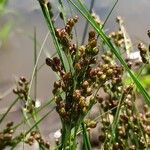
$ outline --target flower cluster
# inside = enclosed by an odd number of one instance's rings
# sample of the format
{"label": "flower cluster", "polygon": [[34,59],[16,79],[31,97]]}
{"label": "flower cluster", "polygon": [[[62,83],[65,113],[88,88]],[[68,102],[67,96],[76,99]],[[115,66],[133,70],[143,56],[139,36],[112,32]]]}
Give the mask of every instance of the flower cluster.
{"label": "flower cluster", "polygon": [[50,145],[49,142],[45,141],[44,140],[41,135],[38,131],[33,131],[29,134],[31,135],[27,138],[26,143],[30,145],[31,147],[33,145],[36,140],[38,142],[40,147],[42,146],[43,147],[47,149],[50,149]]}
{"label": "flower cluster", "polygon": [[29,96],[28,94],[29,90],[29,83],[25,77],[20,77],[19,81],[17,82],[17,86],[14,90],[13,88],[14,95],[15,93],[22,102],[23,102],[24,106],[24,108],[28,111],[26,112],[32,113],[35,107],[36,101],[34,101],[30,99],[29,99],[28,95]]}
{"label": "flower cluster", "polygon": [[13,122],[9,122],[8,124],[7,122],[6,128],[1,132],[0,133],[0,149],[3,149],[8,146],[11,146],[12,144],[13,135],[14,131],[12,127],[13,127]]}
{"label": "flower cluster", "polygon": [[[133,86],[123,87],[123,93],[121,101],[118,105],[119,109],[119,116],[116,125],[114,122],[116,115],[116,110],[114,114],[114,109],[109,109],[108,113],[104,116],[102,118],[101,124],[102,122],[101,133],[99,139],[101,143],[101,149],[102,147],[105,149],[109,146],[111,150],[118,149],[125,149],[128,144],[130,150],[134,150],[138,147],[140,149],[145,149],[146,147],[150,147],[150,122],[148,121],[150,116],[149,117],[148,107],[149,106],[145,105],[145,112],[139,115],[135,107],[135,97],[133,89]],[[110,103],[107,103],[107,107],[109,107]],[[106,112],[104,108],[101,106],[104,111],[105,112]],[[113,140],[114,141],[116,142],[114,144]],[[114,132],[114,134],[111,133]],[[125,140],[128,139],[128,141]],[[115,135],[114,137],[112,136]]]}
{"label": "flower cluster", "polygon": [[125,49],[125,37],[123,36],[125,36],[121,28],[123,27],[123,19],[121,17],[117,17],[116,21],[119,25],[119,30],[115,32],[110,33],[110,35],[109,36],[116,46],[120,48]]}
{"label": "flower cluster", "polygon": [[29,83],[26,79],[25,77],[20,77],[19,82],[18,80],[18,85],[16,89],[13,89],[13,91],[19,98],[24,100],[27,101],[28,97],[28,93],[29,87],[28,89]]}
{"label": "flower cluster", "polygon": [[[58,73],[61,79],[55,82],[54,81],[54,85],[53,94],[55,95],[56,109],[60,116],[62,120],[68,124],[72,124],[72,127],[74,127],[78,120],[82,117],[84,117],[94,104],[99,100],[96,96],[96,89],[98,90],[101,86],[112,83],[113,84],[111,88],[114,91],[116,87],[118,91],[122,82],[121,81],[122,67],[112,62],[112,53],[108,52],[102,56],[103,61],[97,65],[98,58],[96,56],[99,51],[97,44],[96,33],[93,31],[89,31],[88,45],[82,45],[77,47],[73,44],[70,43],[72,42],[68,39],[70,32],[69,33],[64,29],[60,29],[55,31],[57,32],[57,37],[62,45],[64,46],[67,53],[70,52],[73,60],[74,73],[70,72],[65,72],[60,62],[59,58],[55,57],[53,59],[47,58],[45,63],[52,68],[52,70]],[[61,95],[61,90],[66,94]],[[68,22],[72,21],[75,19],[69,19]],[[67,22],[67,27],[69,24]]]}

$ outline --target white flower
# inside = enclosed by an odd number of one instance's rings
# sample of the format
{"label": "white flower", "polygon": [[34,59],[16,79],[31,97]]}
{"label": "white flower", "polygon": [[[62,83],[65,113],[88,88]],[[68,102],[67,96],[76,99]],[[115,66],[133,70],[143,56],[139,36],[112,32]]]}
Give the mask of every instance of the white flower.
{"label": "white flower", "polygon": [[59,139],[61,137],[61,133],[60,129],[58,130],[54,133],[54,137],[55,139]]}
{"label": "white flower", "polygon": [[41,106],[41,102],[38,98],[35,102],[35,108],[39,108]]}
{"label": "white flower", "polygon": [[129,53],[127,57],[132,60],[137,60],[141,62],[142,62],[142,57],[141,59],[140,52],[139,51],[135,51],[130,53]]}

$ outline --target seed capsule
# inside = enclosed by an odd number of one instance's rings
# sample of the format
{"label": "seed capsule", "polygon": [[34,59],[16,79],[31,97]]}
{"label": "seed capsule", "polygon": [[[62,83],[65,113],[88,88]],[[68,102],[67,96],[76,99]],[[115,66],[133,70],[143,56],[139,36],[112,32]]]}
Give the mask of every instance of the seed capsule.
{"label": "seed capsule", "polygon": [[18,89],[13,89],[13,93],[16,94],[18,94]]}
{"label": "seed capsule", "polygon": [[143,43],[139,43],[138,48],[142,54],[146,54],[147,50],[144,44]]}
{"label": "seed capsule", "polygon": [[87,91],[87,95],[90,96],[92,93],[92,88],[90,87],[88,87],[86,93]]}
{"label": "seed capsule", "polygon": [[99,79],[103,81],[106,80],[106,74],[103,74]]}
{"label": "seed capsule", "polygon": [[108,76],[112,75],[113,73],[113,69],[108,69],[106,73]]}
{"label": "seed capsule", "polygon": [[81,64],[80,63],[76,63],[75,65],[75,69],[79,71],[82,69]]}
{"label": "seed capsule", "polygon": [[79,90],[75,90],[73,94],[73,98],[77,99],[76,100],[80,98],[81,96],[81,91]]}
{"label": "seed capsule", "polygon": [[89,83],[86,79],[86,81],[84,81],[82,85],[84,89],[85,88],[86,89],[89,85]]}
{"label": "seed capsule", "polygon": [[20,76],[20,80],[25,83],[26,82],[26,78],[22,76],[21,78]]}
{"label": "seed capsule", "polygon": [[97,122],[96,122],[92,120],[87,124],[87,127],[91,128],[95,128],[97,126]]}

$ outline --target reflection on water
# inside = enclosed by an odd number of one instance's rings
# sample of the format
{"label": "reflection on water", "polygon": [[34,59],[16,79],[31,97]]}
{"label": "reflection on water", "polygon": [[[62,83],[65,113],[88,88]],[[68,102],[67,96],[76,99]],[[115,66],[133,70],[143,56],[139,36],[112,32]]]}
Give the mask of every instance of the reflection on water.
{"label": "reflection on water", "polygon": [[[8,8],[13,11],[13,14],[9,14],[15,25],[8,39],[0,49],[0,95],[9,89],[14,86],[15,78],[24,75],[29,79],[31,75],[33,68],[33,41],[32,39],[33,35],[34,27],[36,27],[37,34],[37,38],[40,46],[46,34],[47,29],[37,2],[36,0],[30,1],[32,0],[11,0],[9,3]],[[130,33],[132,38],[135,40],[140,39],[147,40],[146,36],[146,32],[150,27],[150,21],[149,17],[150,11],[149,7],[150,5],[150,0],[123,0],[118,3],[107,24],[108,30],[114,28],[115,24],[114,20],[117,15],[121,15],[124,19],[126,24],[127,29]],[[54,78],[53,74],[50,69],[45,65],[38,73],[38,93],[37,97],[42,100],[47,99],[51,94],[51,85],[53,84]],[[115,0],[97,0],[95,4],[95,12],[100,15],[101,19],[105,19],[110,10]],[[40,59],[39,64],[43,63],[47,53],[52,54],[54,51],[54,49],[49,42],[49,39],[44,49],[45,52],[42,55]],[[12,101],[12,97],[9,95],[5,98],[5,102],[0,100],[0,109],[7,107],[10,102]],[[84,26],[78,28],[78,34],[82,31]],[[14,111],[18,109],[19,108],[14,108]],[[40,47],[39,45],[38,49],[39,51]],[[13,114],[9,117],[11,118]]]}

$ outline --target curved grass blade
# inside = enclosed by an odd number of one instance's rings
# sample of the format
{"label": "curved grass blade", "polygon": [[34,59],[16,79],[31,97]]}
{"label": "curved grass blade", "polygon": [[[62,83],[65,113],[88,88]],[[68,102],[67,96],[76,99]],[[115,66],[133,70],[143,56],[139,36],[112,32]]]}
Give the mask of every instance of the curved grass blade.
{"label": "curved grass blade", "polygon": [[111,9],[104,22],[102,26],[102,29],[104,27],[109,18],[116,6],[119,0],[116,0],[116,1]]}
{"label": "curved grass blade", "polygon": [[9,112],[14,105],[18,102],[19,98],[16,98],[13,102],[9,107],[5,113],[3,115],[0,120],[0,124],[2,122]]}

